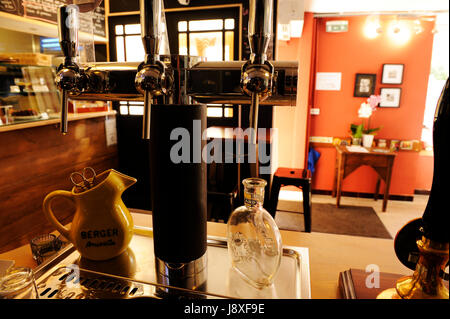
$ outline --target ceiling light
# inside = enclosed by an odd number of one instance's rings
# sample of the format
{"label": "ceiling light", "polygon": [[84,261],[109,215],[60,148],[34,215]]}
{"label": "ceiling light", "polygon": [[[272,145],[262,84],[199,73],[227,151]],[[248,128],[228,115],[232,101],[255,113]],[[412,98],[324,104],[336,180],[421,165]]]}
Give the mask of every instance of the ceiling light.
{"label": "ceiling light", "polygon": [[367,17],[366,23],[364,29],[364,33],[367,38],[371,39],[376,38],[381,32],[382,34],[382,30],[379,17],[378,15],[372,15]]}
{"label": "ceiling light", "polygon": [[421,24],[419,19],[417,19],[414,22],[414,27],[413,25],[414,32],[417,34],[421,34],[419,33],[423,32],[423,28]]}

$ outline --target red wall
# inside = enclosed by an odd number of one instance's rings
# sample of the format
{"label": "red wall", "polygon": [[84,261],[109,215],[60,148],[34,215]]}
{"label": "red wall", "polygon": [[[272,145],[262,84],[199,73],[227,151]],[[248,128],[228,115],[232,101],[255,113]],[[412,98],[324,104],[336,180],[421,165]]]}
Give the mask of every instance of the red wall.
{"label": "red wall", "polygon": [[[383,126],[375,138],[410,140],[420,140],[431,60],[434,21],[421,21],[424,31],[419,34],[412,33],[410,40],[405,45],[399,45],[392,42],[386,30],[375,39],[368,39],[363,33],[367,16],[357,16],[341,18],[320,18],[317,22],[317,41],[316,72],[342,72],[341,91],[315,91],[313,107],[320,109],[320,115],[310,117],[310,136],[348,136],[349,124],[362,122],[357,115],[357,110],[365,99],[353,97],[355,73],[374,73],[378,76],[375,94],[379,94],[381,87],[402,87],[400,108],[380,108],[372,115],[371,126]],[[412,195],[416,188],[423,189],[432,183],[432,160],[420,157],[419,153],[400,151],[395,159],[392,178],[390,193],[400,195]],[[316,172],[313,178],[313,189],[331,190],[334,177],[335,149],[318,147],[321,157],[316,166]],[[373,192],[377,174],[368,167],[361,167],[343,181],[343,191],[360,192]],[[383,63],[400,63],[405,65],[402,85],[389,85],[381,84],[382,67]],[[348,19],[348,32],[330,33],[325,32],[325,21]],[[393,20],[393,16],[383,16],[381,22],[382,26]],[[417,186],[418,182],[426,186]],[[412,25],[412,19],[408,24]]]}

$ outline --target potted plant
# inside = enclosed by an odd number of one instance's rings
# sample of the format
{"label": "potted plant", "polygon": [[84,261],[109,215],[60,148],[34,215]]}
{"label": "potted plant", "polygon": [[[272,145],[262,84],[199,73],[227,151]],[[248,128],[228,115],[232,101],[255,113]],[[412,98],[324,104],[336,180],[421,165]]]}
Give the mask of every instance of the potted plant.
{"label": "potted plant", "polygon": [[363,124],[355,125],[357,124],[351,124],[350,127],[350,131],[352,139],[352,145],[361,145],[362,136],[363,132]]}
{"label": "potted plant", "polygon": [[358,117],[360,118],[367,119],[367,128],[364,124],[364,119],[360,125],[351,124],[351,132],[354,145],[356,143],[360,145],[357,140],[358,138],[362,139],[363,147],[371,147],[373,142],[374,136],[382,127],[370,128],[370,119],[374,111],[375,111],[381,100],[381,96],[371,95],[366,101],[362,103],[358,111]]}

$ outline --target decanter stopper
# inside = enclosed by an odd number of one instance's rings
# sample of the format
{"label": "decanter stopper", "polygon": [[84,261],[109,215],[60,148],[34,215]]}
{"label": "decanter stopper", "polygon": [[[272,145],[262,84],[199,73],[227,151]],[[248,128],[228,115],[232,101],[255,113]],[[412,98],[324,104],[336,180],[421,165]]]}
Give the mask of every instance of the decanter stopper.
{"label": "decanter stopper", "polygon": [[279,268],[282,254],[282,244],[280,232],[273,218],[262,206],[264,199],[264,189],[267,184],[265,180],[258,178],[248,178],[243,181],[244,189],[244,205],[234,210],[229,219],[227,225],[227,232],[228,250],[232,266],[243,278],[246,281],[256,288],[263,288],[272,284],[275,276]]}

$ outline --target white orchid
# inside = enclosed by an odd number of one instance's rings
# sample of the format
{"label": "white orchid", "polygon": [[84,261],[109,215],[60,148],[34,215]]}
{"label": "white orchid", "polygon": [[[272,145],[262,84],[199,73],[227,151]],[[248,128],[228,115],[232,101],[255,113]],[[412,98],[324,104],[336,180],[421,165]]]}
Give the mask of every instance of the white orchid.
{"label": "white orchid", "polygon": [[360,118],[367,119],[367,127],[365,127],[364,122],[359,125],[351,124],[351,128],[352,136],[358,135],[357,131],[358,132],[362,132],[364,134],[374,134],[382,127],[376,128],[370,128],[370,117],[372,116],[373,112],[377,110],[377,107],[381,100],[381,96],[371,95],[366,101],[362,103],[358,111],[358,117]]}
{"label": "white orchid", "polygon": [[372,114],[373,110],[370,104],[368,103],[362,103],[358,111],[358,117],[361,118],[369,118]]}

